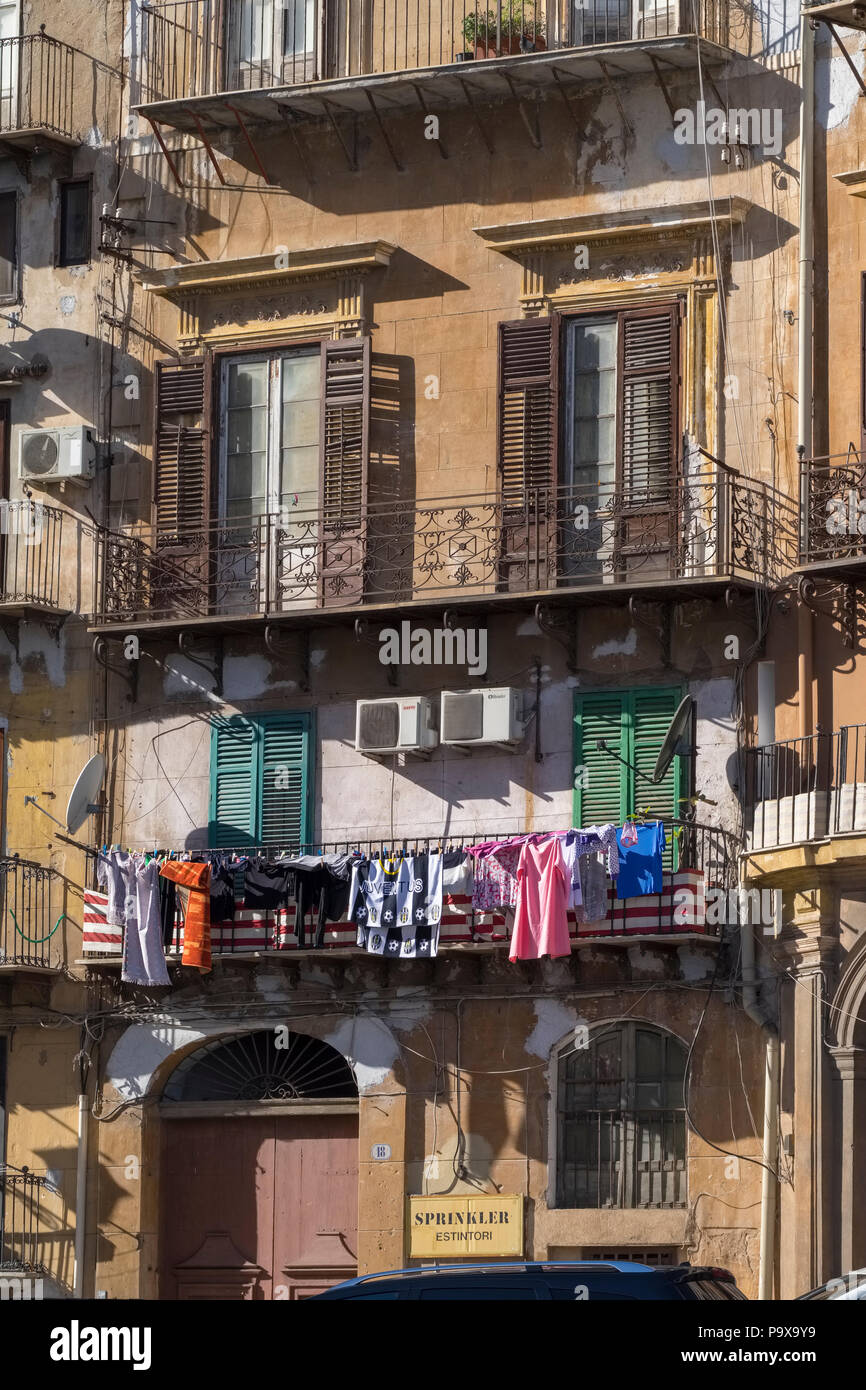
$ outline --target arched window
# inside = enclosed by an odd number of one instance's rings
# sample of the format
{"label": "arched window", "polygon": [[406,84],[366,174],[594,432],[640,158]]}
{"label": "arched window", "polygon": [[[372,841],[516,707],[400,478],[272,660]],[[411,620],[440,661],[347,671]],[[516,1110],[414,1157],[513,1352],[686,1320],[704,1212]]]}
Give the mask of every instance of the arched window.
{"label": "arched window", "polygon": [[190,1054],[174,1071],[166,1086],[163,1098],[167,1101],[225,1101],[357,1097],[358,1091],[352,1072],[344,1057],[328,1044],[312,1037],[271,1028],[212,1042]]}
{"label": "arched window", "polygon": [[562,1208],[673,1208],[686,1206],[686,1124],[684,1094],[685,1047],[669,1033],[639,1023],[625,1023],[599,1029],[585,1049],[575,1049],[571,1042],[562,1050],[558,1060],[556,1205]]}

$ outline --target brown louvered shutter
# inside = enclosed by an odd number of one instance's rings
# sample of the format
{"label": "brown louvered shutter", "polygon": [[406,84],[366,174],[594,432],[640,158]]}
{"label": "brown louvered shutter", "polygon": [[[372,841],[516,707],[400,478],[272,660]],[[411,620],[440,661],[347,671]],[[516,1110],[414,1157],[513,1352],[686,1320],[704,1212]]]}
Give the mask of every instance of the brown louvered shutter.
{"label": "brown louvered shutter", "polygon": [[323,342],[323,358],[321,498],[322,527],[320,596],[323,606],[339,606],[362,600],[364,580],[365,526],[368,472],[371,364],[369,338]]}
{"label": "brown louvered shutter", "polygon": [[499,396],[498,457],[503,518],[501,577],[504,587],[526,591],[548,588],[555,581],[557,524],[558,369],[559,315],[499,324]]}
{"label": "brown louvered shutter", "polygon": [[677,426],[678,406],[678,311],[674,305],[621,314],[619,341],[620,412],[621,418],[620,439],[622,488],[628,505],[667,501],[671,480],[675,476],[678,454]]}
{"label": "brown louvered shutter", "polygon": [[209,490],[209,451],[207,446],[209,407],[208,364],[202,358],[181,362],[159,362],[156,367],[155,484],[157,537],[160,547],[179,545],[186,548],[190,537],[205,528],[208,512]]}
{"label": "brown louvered shutter", "polygon": [[187,611],[206,612],[210,603],[208,594],[210,478],[211,361],[209,357],[179,362],[168,361],[156,363],[154,454],[155,540],[159,561],[153,576],[152,606],[157,610],[181,607]]}
{"label": "brown louvered shutter", "polygon": [[618,571],[620,578],[649,579],[679,575],[678,538],[682,498],[678,484],[681,441],[679,430],[679,308],[674,304],[620,313],[618,376],[618,489],[623,500],[618,534]]}

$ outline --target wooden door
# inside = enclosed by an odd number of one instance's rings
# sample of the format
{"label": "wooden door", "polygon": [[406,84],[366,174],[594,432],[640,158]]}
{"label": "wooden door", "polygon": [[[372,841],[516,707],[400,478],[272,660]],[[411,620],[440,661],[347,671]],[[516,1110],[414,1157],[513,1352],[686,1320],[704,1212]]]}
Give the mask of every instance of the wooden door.
{"label": "wooden door", "polygon": [[358,1124],[356,1115],[268,1115],[259,1117],[213,1117],[164,1121],[162,1131],[160,1254],[160,1298],[175,1300],[264,1300],[307,1297],[355,1274],[357,1265]]}

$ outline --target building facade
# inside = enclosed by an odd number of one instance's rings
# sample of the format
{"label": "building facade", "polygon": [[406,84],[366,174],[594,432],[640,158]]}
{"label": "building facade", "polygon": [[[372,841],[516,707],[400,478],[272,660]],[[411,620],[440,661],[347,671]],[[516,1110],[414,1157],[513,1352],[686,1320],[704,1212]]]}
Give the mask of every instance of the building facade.
{"label": "building facade", "polygon": [[[0,1110],[4,1168],[3,1263],[47,1274],[54,1293],[155,1298],[302,1298],[350,1275],[468,1253],[457,1241],[423,1247],[414,1228],[470,1199],[478,1212],[519,1211],[504,1254],[540,1258],[612,1256],[728,1266],[748,1296],[789,1297],[858,1263],[859,1052],[857,532],[826,531],[822,517],[859,516],[859,439],[847,440],[863,398],[849,312],[858,227],[859,32],[781,14],[709,4],[463,7],[365,7],[228,0],[117,1],[81,53],[79,7],[4,14],[0,146],[6,304],[0,366],[8,502],[3,543],[4,920],[0,932]],[[212,971],[187,965],[168,933],[168,987],[127,984],[96,884],[96,848],[174,856],[268,850],[413,854],[635,818],[666,825],[662,894],[612,903],[561,959],[508,961],[508,921],[449,895],[435,959],[389,959],[359,950],[347,922],[331,923],[316,946],[294,920],[238,915],[214,930]],[[77,819],[63,814],[79,772],[97,754],[106,772]],[[660,780],[652,780],[668,729],[688,695],[690,715]],[[807,159],[814,212],[805,254],[800,199]],[[57,50],[75,70],[48,83],[45,62]]]}

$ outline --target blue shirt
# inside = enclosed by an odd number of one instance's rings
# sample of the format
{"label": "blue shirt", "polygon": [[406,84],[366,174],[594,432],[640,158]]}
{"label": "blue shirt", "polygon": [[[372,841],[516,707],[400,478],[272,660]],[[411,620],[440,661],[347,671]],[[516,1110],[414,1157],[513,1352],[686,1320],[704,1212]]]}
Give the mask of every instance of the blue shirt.
{"label": "blue shirt", "polygon": [[637,843],[631,846],[622,844],[622,828],[617,829],[617,840],[619,848],[619,871],[616,881],[617,898],[622,899],[658,894],[662,892],[662,853],[666,844],[665,829],[660,821],[637,826]]}

